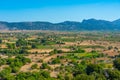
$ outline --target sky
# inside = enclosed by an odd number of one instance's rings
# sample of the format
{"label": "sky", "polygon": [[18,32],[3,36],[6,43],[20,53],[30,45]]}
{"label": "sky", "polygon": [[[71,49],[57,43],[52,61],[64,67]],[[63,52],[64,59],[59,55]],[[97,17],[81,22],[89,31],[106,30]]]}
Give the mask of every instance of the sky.
{"label": "sky", "polygon": [[102,19],[112,21],[120,18],[120,0],[1,0],[0,3],[0,21],[16,22],[27,21],[44,21],[56,23],[58,22],[69,21],[77,21],[81,22],[84,19],[91,19],[89,18]]}

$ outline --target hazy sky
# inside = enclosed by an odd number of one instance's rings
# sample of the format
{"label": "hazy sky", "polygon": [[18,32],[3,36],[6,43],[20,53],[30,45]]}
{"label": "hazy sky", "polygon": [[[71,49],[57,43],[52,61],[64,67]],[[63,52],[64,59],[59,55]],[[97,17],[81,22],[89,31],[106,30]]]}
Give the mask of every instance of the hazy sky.
{"label": "hazy sky", "polygon": [[116,19],[120,18],[120,0],[1,0],[0,3],[0,21],[18,22],[19,21],[42,21],[57,22],[68,21],[66,20],[73,21],[82,21],[84,19],[94,18],[99,19],[103,19],[112,21]]}

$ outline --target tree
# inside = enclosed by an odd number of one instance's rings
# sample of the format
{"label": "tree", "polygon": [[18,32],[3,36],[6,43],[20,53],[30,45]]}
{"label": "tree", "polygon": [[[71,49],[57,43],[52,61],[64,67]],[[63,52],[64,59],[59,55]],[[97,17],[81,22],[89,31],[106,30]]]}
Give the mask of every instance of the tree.
{"label": "tree", "polygon": [[52,79],[51,78],[49,72],[45,71],[41,71],[39,72],[21,72],[16,75],[16,80],[54,80]]}
{"label": "tree", "polygon": [[84,74],[79,74],[81,75],[77,75],[74,79],[75,80],[95,80],[95,77],[93,76],[88,75]]}
{"label": "tree", "polygon": [[33,69],[37,69],[38,65],[36,64],[34,64],[30,67]]}
{"label": "tree", "polygon": [[109,50],[113,49],[113,47],[111,46],[109,46],[108,49]]}
{"label": "tree", "polygon": [[16,46],[19,47],[23,46],[27,46],[28,42],[26,40],[22,39],[18,39],[18,41],[16,41]]}
{"label": "tree", "polygon": [[9,58],[7,59],[7,63],[12,69],[13,74],[14,73],[18,72],[21,67],[27,63],[30,63],[32,61],[28,58],[26,58],[20,55],[21,56],[17,56],[14,58]]}
{"label": "tree", "polygon": [[21,49],[20,51],[19,49],[19,54],[28,54],[28,51],[25,49]]}
{"label": "tree", "polygon": [[114,67],[118,69],[119,71],[120,69],[120,58],[118,58],[114,60],[113,63]]}
{"label": "tree", "polygon": [[9,49],[15,49],[15,44],[13,44],[7,43],[8,50]]}
{"label": "tree", "polygon": [[74,68],[73,73],[73,75],[76,76],[80,74],[85,73],[85,71],[86,65],[78,64],[74,65],[74,66],[73,70]]}
{"label": "tree", "polygon": [[14,66],[10,68],[12,68],[12,73],[16,73],[19,72],[20,68],[21,67]]}
{"label": "tree", "polygon": [[75,53],[85,53],[85,50],[83,50],[79,48],[75,50]]}
{"label": "tree", "polygon": [[7,64],[6,63],[6,59],[0,59],[0,66]]}
{"label": "tree", "polygon": [[102,74],[98,74],[100,73],[93,72],[91,75],[95,77],[95,80],[107,80],[105,76]]}
{"label": "tree", "polygon": [[65,76],[65,80],[73,80],[73,75],[71,74],[66,74]]}
{"label": "tree", "polygon": [[3,42],[1,38],[0,40],[0,44]]}
{"label": "tree", "polygon": [[47,71],[43,71],[41,72],[40,72],[42,76],[46,77],[44,78],[49,78],[50,77],[50,73]]}
{"label": "tree", "polygon": [[103,69],[102,68],[99,64],[89,64],[88,66],[87,64],[86,72],[88,75],[92,73],[93,72],[102,73]]}
{"label": "tree", "polygon": [[49,69],[50,68],[47,63],[42,63],[41,67],[39,68],[44,69]]}
{"label": "tree", "polygon": [[43,44],[46,43],[47,40],[45,39],[41,39],[41,43]]}
{"label": "tree", "polygon": [[59,64],[60,63],[60,59],[58,58],[54,58],[56,59],[53,59],[51,63],[54,64]]}
{"label": "tree", "polygon": [[30,46],[34,49],[37,48],[37,44],[32,44],[32,46]]}
{"label": "tree", "polygon": [[59,50],[55,49],[49,53],[52,55],[53,54],[57,54],[59,52],[57,51]]}
{"label": "tree", "polygon": [[108,70],[107,72],[109,76],[109,80],[120,80],[120,71],[116,70]]}
{"label": "tree", "polygon": [[4,69],[0,72],[0,80],[15,80],[15,77],[10,74],[12,70],[10,67],[8,67]]}

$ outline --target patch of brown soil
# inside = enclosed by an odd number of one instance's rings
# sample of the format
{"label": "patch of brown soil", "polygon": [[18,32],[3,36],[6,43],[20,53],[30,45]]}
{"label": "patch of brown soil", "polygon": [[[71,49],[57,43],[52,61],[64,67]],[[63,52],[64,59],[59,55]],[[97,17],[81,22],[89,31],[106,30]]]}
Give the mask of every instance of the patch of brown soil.
{"label": "patch of brown soil", "polygon": [[119,53],[118,53],[113,50],[106,50],[108,51],[104,51],[103,53],[109,55],[107,56],[112,56],[119,55]]}
{"label": "patch of brown soil", "polygon": [[46,52],[50,52],[54,49],[32,49],[27,51],[32,53],[36,52],[41,53]]}

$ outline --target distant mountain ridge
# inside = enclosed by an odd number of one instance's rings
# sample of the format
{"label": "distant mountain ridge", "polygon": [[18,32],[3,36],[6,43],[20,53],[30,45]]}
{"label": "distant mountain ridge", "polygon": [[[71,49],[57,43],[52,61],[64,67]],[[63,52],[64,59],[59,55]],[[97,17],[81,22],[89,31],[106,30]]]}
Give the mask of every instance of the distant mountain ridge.
{"label": "distant mountain ridge", "polygon": [[6,22],[0,21],[0,30],[7,30],[5,29],[10,30],[50,30],[65,31],[74,31],[89,30],[87,31],[96,30],[98,31],[103,30],[120,30],[120,19],[116,20],[111,22],[112,21],[100,20],[93,19],[89,19],[87,20],[83,20],[82,22],[68,21],[63,22],[59,23],[42,22],[38,21],[34,22],[13,22],[9,23],[11,22]]}

